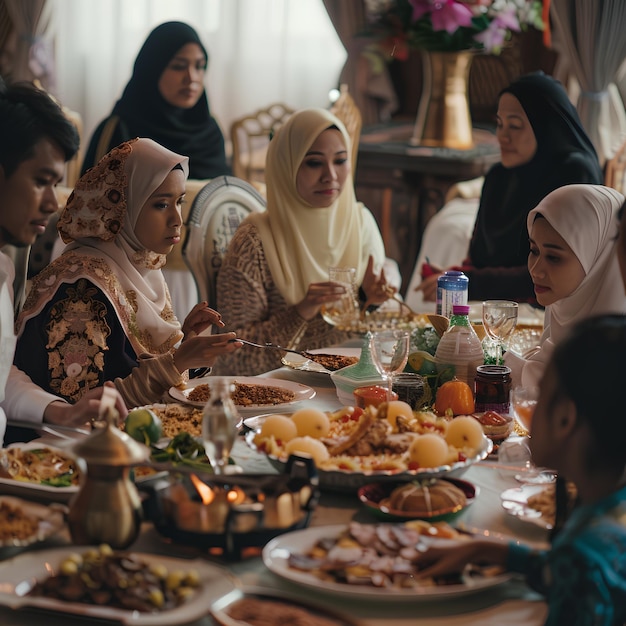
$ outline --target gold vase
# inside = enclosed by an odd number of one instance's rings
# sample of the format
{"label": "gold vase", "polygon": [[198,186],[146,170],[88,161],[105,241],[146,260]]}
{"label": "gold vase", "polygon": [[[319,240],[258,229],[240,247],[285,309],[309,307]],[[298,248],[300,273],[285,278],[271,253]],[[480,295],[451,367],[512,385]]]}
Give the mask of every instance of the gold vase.
{"label": "gold vase", "polygon": [[423,87],[413,135],[410,141],[411,145],[419,145],[443,147],[458,149],[468,149],[473,147],[472,128],[468,99],[468,84],[470,67],[474,52],[468,50],[452,52],[423,51]]}

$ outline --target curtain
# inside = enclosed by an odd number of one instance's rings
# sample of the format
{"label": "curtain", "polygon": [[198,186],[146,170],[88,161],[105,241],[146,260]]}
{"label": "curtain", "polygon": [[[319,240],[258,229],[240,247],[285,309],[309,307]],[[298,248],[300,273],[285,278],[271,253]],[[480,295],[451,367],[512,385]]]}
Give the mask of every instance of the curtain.
{"label": "curtain", "polygon": [[372,40],[361,35],[366,25],[366,14],[363,0],[322,0],[341,41],[349,54],[341,73],[340,82],[348,84],[350,92],[361,113],[365,125],[389,120],[398,107],[397,97],[385,61],[380,54],[375,58],[376,52],[368,47]]}
{"label": "curtain", "polygon": [[57,68],[57,98],[83,116],[86,142],[96,125],[108,115],[130,77],[134,60],[148,33],[158,24],[172,20],[187,22],[196,29],[209,53],[206,87],[211,109],[226,136],[233,120],[275,102],[282,102],[295,109],[313,106],[329,107],[329,90],[337,86],[346,55],[321,0],[121,0],[90,1],[80,0],[47,0],[54,6],[54,25]]}
{"label": "curtain", "polygon": [[46,88],[50,88],[53,83],[53,60],[50,41],[46,36],[50,23],[50,6],[47,0],[4,0],[7,12],[13,24],[16,38],[16,48],[12,62],[10,79],[12,82],[38,80]]}
{"label": "curtain", "polygon": [[580,88],[577,100],[577,108],[583,124],[595,146],[601,163],[612,157],[626,135],[626,113],[617,88],[613,83],[626,56],[626,38],[623,33],[626,28],[626,2],[622,0],[552,0],[551,14],[559,35],[562,53],[566,55],[566,65],[576,78]]}

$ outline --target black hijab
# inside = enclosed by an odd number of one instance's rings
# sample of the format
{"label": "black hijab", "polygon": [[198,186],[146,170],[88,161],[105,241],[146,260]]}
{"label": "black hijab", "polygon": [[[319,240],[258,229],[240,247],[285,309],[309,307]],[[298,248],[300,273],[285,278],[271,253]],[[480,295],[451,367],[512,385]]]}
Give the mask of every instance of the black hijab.
{"label": "black hijab", "polygon": [[195,43],[199,45],[208,61],[208,55],[196,31],[187,24],[179,22],[167,22],[156,27],[149,35],[137,56],[131,78],[113,110],[113,115],[118,115],[125,126],[126,133],[131,137],[149,137],[174,152],[190,157],[190,178],[199,179],[213,178],[230,172],[226,162],[223,136],[215,119],[211,116],[205,90],[195,106],[188,110],[169,105],[159,92],[158,82],[162,73],[175,54],[188,43]]}
{"label": "black hijab", "polygon": [[566,184],[581,183],[603,184],[603,175],[594,147],[583,128],[576,110],[560,82],[540,72],[520,77],[500,93],[511,93],[519,100],[531,124],[537,143],[536,153],[529,162],[518,167],[506,168],[501,164],[494,165],[485,178],[474,233],[469,250],[470,262],[474,268],[526,266],[529,249],[526,216],[548,193]]}

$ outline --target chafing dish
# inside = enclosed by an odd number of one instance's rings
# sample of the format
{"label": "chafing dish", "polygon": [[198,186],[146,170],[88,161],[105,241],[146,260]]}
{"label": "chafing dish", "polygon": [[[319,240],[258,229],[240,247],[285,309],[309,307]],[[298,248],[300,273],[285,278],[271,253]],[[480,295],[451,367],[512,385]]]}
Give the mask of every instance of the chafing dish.
{"label": "chafing dish", "polygon": [[218,475],[175,471],[145,487],[147,497],[144,502],[145,517],[152,521],[158,532],[174,541],[192,545],[220,553],[227,558],[239,559],[244,548],[260,547],[279,534],[308,526],[311,514],[318,502],[319,494],[317,471],[311,458],[290,456],[285,474],[254,475],[238,474]]}

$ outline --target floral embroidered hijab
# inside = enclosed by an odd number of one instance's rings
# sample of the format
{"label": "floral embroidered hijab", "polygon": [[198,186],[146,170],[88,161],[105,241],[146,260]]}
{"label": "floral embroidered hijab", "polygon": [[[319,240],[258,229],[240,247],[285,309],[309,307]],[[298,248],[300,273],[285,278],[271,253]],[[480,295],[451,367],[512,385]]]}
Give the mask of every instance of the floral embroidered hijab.
{"label": "floral embroidered hijab", "polygon": [[99,287],[112,304],[138,357],[143,354],[159,354],[169,351],[182,337],[179,323],[172,310],[170,295],[160,268],[165,264],[166,256],[145,249],[133,232],[143,206],[174,168],[179,167],[188,175],[188,159],[165,148],[151,139],[139,138],[124,143],[113,149],[79,179],[59,219],[58,230],[64,242],[69,243],[62,255],[37,276],[18,322],[18,334],[22,331],[27,320],[37,315],[53,297],[61,283],[74,283],[83,277]]}

